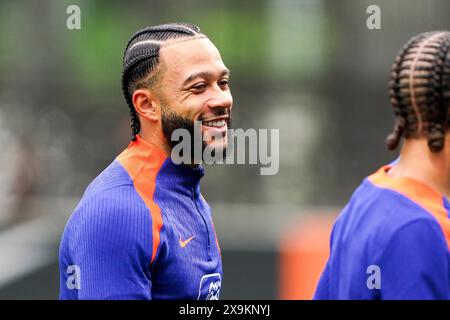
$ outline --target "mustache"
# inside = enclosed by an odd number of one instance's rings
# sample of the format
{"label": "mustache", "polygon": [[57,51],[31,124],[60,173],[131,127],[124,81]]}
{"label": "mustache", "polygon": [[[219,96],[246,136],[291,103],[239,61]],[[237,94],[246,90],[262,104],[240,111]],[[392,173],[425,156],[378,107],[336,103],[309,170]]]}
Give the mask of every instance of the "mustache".
{"label": "mustache", "polygon": [[[231,110],[232,109],[228,108],[217,109],[219,108],[211,110],[212,112],[212,114],[208,115],[208,118],[212,118],[224,116],[229,116],[227,117],[231,118]],[[203,121],[206,118],[202,117],[199,120]]]}
{"label": "mustache", "polygon": [[203,116],[197,119],[196,121],[201,121],[201,122],[219,118],[222,117],[227,117],[224,119],[226,122],[229,129],[232,125],[232,113],[231,108],[222,108],[224,109],[211,110],[213,114],[208,114],[207,116]]}

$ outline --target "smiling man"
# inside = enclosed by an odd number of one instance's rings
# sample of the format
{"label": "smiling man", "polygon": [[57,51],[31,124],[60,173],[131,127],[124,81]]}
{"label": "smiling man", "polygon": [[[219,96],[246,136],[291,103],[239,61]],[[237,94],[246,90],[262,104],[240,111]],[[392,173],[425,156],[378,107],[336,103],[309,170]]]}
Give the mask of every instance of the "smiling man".
{"label": "smiling man", "polygon": [[[203,167],[194,163],[175,164],[171,157],[173,146],[172,133],[179,128],[194,133],[194,122],[202,122],[203,147],[224,150],[227,145],[227,131],[231,118],[232,98],[228,84],[229,73],[216,47],[196,26],[182,23],[174,23],[145,28],[137,32],[129,41],[124,54],[122,89],[131,113],[132,143],[88,187],[83,197],[66,225],[60,247],[60,299],[218,299],[222,283],[222,269],[221,256],[209,206],[200,193],[200,180],[204,173]],[[209,139],[219,136],[223,139]]]}

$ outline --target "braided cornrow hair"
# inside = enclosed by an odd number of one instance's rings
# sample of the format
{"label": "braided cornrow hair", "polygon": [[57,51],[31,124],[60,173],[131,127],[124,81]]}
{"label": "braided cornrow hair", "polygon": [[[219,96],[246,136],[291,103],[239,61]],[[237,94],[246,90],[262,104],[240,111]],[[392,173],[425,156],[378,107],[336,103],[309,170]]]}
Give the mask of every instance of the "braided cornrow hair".
{"label": "braided cornrow hair", "polygon": [[450,85],[450,32],[444,31],[434,31],[420,34],[412,38],[400,51],[393,65],[389,85],[390,100],[395,112],[395,125],[393,131],[386,139],[386,143],[389,150],[395,150],[402,137],[408,138],[426,135],[428,142],[428,146],[432,152],[440,152],[444,146],[446,132],[449,127]]}
{"label": "braided cornrow hair", "polygon": [[136,136],[140,131],[140,122],[136,111],[132,102],[132,96],[134,91],[140,88],[147,87],[151,87],[157,79],[157,67],[159,63],[159,51],[166,41],[170,39],[184,38],[193,37],[201,35],[199,27],[191,24],[183,23],[170,23],[161,25],[148,27],[138,31],[128,42],[124,53],[122,77],[121,81],[123,93],[130,110],[130,114],[132,134],[132,140],[136,141]]}

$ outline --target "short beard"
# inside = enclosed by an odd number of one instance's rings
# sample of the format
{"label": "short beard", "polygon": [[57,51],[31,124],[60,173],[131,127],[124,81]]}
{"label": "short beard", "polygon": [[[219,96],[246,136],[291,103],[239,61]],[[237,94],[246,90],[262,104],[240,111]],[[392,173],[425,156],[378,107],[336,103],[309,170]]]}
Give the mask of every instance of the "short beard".
{"label": "short beard", "polygon": [[[194,159],[195,151],[195,140],[194,136],[195,132],[194,128],[194,121],[175,112],[169,106],[165,105],[161,105],[162,127],[163,134],[167,141],[169,145],[171,150],[181,141],[172,141],[171,137],[174,131],[178,129],[184,129],[188,131],[191,138],[190,145],[191,147],[192,163],[199,163],[199,159]],[[202,136],[202,156],[204,151],[208,146],[203,139],[203,133]],[[225,112],[228,112],[229,118],[227,122],[228,130],[231,123],[231,113],[229,109]],[[227,150],[225,146],[221,151],[225,159],[226,153]],[[212,149],[210,153],[215,156],[216,149]]]}

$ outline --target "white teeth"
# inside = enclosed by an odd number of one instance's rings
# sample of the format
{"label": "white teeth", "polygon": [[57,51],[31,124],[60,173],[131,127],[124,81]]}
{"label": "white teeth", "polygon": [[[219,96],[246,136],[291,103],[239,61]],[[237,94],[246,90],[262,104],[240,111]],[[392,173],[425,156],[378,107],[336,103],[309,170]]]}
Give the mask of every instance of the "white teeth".
{"label": "white teeth", "polygon": [[209,121],[202,123],[206,126],[213,127],[222,127],[226,124],[225,120],[221,120],[217,121]]}

